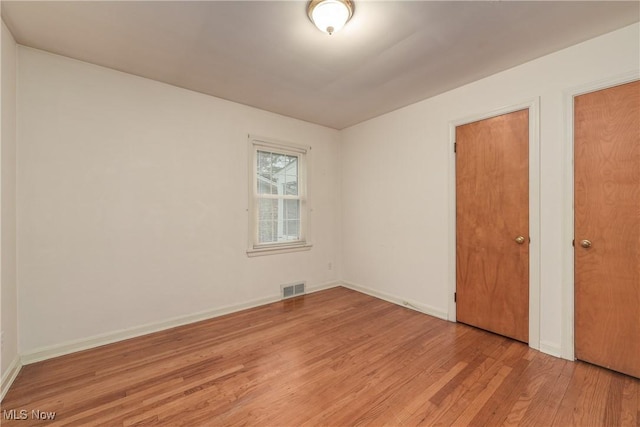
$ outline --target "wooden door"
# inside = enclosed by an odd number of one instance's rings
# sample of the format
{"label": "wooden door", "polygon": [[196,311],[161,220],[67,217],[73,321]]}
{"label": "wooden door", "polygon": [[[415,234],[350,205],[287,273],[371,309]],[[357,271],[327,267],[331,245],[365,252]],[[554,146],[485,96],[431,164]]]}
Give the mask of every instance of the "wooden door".
{"label": "wooden door", "polygon": [[457,298],[456,315],[459,321],[528,343],[529,315],[529,211],[528,179],[529,110],[526,109],[456,127],[456,293]]}
{"label": "wooden door", "polygon": [[575,97],[574,109],[575,277],[575,351],[576,358],[640,378],[640,82],[634,82]]}

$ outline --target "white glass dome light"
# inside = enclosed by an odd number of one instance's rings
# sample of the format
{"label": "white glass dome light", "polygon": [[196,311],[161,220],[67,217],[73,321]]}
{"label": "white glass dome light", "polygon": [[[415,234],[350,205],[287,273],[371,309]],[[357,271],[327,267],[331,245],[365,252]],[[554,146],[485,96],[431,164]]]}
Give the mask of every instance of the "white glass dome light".
{"label": "white glass dome light", "polygon": [[313,0],[309,3],[308,10],[308,15],[312,22],[322,31],[330,35],[342,28],[351,17],[353,13],[353,4],[351,0]]}

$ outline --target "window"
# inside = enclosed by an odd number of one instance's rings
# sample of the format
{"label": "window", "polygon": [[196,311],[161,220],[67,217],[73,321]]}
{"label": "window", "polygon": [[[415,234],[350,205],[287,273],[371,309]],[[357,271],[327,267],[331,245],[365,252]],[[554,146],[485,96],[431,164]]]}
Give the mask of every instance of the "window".
{"label": "window", "polygon": [[267,253],[286,252],[291,250],[310,249],[306,237],[307,207],[306,191],[307,147],[250,137],[251,158],[250,233],[251,238],[248,255],[257,255]]}

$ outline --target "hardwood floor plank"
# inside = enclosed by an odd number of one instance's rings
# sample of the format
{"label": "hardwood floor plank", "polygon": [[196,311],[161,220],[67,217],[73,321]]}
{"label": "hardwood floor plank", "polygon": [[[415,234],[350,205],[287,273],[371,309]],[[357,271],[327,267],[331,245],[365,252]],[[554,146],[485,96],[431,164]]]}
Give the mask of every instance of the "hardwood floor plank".
{"label": "hardwood floor plank", "polygon": [[621,425],[622,409],[622,397],[624,386],[625,386],[624,381],[614,381],[612,378],[610,384],[606,397],[604,408],[603,425],[614,425],[618,426]]}
{"label": "hardwood floor plank", "polygon": [[610,381],[613,373],[609,371],[598,368],[594,366],[589,366],[593,372],[593,375],[589,375],[582,391],[580,399],[574,410],[574,414],[577,425],[585,426],[590,425],[596,426],[605,425],[605,410],[607,398],[607,393],[610,385]]}
{"label": "hardwood floor plank", "polygon": [[461,324],[443,321],[348,289],[336,288],[25,366],[2,402],[2,409],[56,411],[55,421],[2,419],[2,426],[146,426],[308,426],[519,425],[526,426],[569,425],[638,426],[640,380],[582,363],[567,362],[532,350],[525,344]]}
{"label": "hardwood floor plank", "polygon": [[[430,404],[424,410],[417,413],[405,421],[405,425],[450,425],[454,422],[470,403],[486,386],[489,381],[503,365],[500,361],[500,356],[505,354],[505,344],[509,341],[502,337],[494,337],[498,344],[493,352],[486,354],[483,350],[476,355],[476,359],[469,364],[473,369],[468,371],[469,366],[448,384],[445,389],[451,386],[442,400],[437,395],[430,399]],[[488,351],[488,346],[483,349]],[[435,404],[432,402],[440,402]]]}
{"label": "hardwood floor plank", "polygon": [[510,409],[502,424],[506,426],[524,426],[547,425],[551,424],[561,398],[564,394],[570,377],[563,377],[567,380],[562,382],[562,373],[564,361],[559,362],[556,358],[538,352],[530,367],[530,372],[522,378],[516,389],[522,390],[517,400]]}
{"label": "hardwood floor plank", "polygon": [[502,366],[497,373],[489,382],[486,386],[470,403],[460,416],[455,420],[453,424],[460,425],[470,425],[472,420],[475,418],[479,411],[489,400],[493,396],[500,385],[504,382],[506,378],[512,370],[512,368],[508,366]]}
{"label": "hardwood floor plank", "polygon": [[622,396],[621,408],[620,425],[629,427],[640,426],[640,383],[631,377],[629,377],[624,379],[624,384]]}
{"label": "hardwood floor plank", "polygon": [[499,387],[496,389],[494,394],[478,412],[469,424],[475,425],[480,422],[486,425],[500,425],[513,407],[513,402],[517,399],[517,395],[514,391],[518,385],[524,386],[520,382],[524,380],[527,384],[533,379],[529,369],[531,365],[531,361],[526,355],[530,352],[528,348],[523,346],[522,358],[518,362],[511,366],[512,369]]}

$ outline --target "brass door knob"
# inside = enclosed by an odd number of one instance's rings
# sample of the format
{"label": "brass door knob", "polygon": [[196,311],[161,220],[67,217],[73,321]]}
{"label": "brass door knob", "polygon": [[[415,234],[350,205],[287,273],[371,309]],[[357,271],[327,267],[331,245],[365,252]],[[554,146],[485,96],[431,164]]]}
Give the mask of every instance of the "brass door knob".
{"label": "brass door knob", "polygon": [[580,245],[584,248],[590,248],[592,246],[592,242],[588,240],[585,239],[580,242]]}
{"label": "brass door knob", "polygon": [[515,242],[518,244],[523,244],[525,241],[526,240],[524,236],[518,236],[515,238]]}

